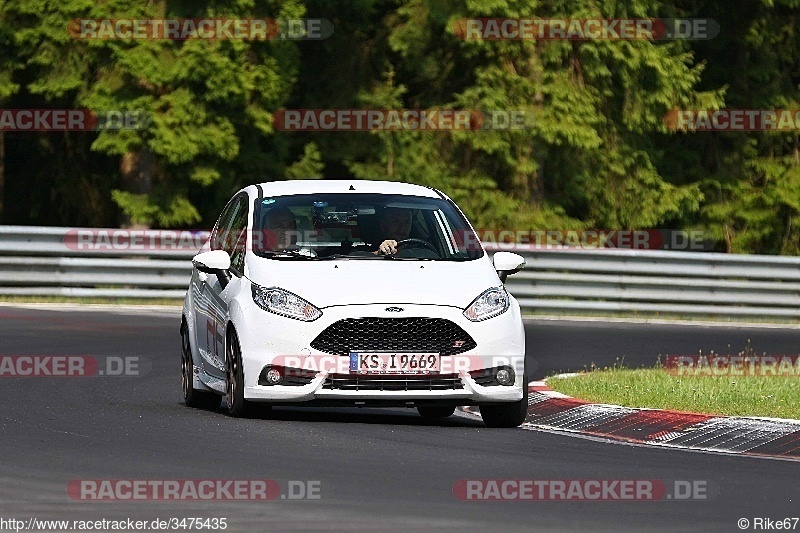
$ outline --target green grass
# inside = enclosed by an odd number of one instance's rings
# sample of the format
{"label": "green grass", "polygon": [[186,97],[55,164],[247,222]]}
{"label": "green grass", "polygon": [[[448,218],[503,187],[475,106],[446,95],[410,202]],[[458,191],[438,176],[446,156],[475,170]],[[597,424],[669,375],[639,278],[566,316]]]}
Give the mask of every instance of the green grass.
{"label": "green grass", "polygon": [[673,376],[662,368],[642,369],[630,369],[618,366],[610,368],[593,370],[572,378],[551,378],[547,380],[549,387],[564,394],[592,402],[633,407],[666,409],[716,415],[747,416],[800,419],[800,376],[755,376],[697,377]]}
{"label": "green grass", "polygon": [[182,306],[183,299],[163,298],[122,298],[100,297],[78,297],[56,296],[0,296],[0,303],[62,303],[85,304],[124,305],[151,305],[174,306]]}

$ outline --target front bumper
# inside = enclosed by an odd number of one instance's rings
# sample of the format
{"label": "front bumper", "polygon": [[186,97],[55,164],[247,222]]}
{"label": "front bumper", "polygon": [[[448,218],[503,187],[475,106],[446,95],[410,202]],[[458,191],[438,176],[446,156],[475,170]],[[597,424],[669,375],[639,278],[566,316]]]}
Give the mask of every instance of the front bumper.
{"label": "front bumper", "polygon": [[[350,318],[399,318],[397,313],[388,312],[386,304],[329,307],[323,310],[323,316],[313,322],[303,322],[278,316],[262,310],[254,305],[242,311],[241,322],[235,324],[241,347],[245,381],[244,397],[249,400],[276,403],[325,403],[351,405],[413,405],[433,402],[460,405],[518,401],[523,398],[525,349],[523,327],[518,304],[512,299],[510,308],[504,314],[482,322],[473,323],[464,317],[461,309],[443,306],[399,304],[403,309],[402,318],[438,318],[452,321],[466,331],[476,343],[475,348],[453,356],[442,355],[442,373],[452,374],[443,367],[448,367],[460,380],[459,387],[445,390],[434,387],[430,390],[344,390],[331,387],[330,378],[340,377],[342,368],[348,364],[319,365],[319,361],[349,357],[331,355],[312,348],[311,343],[326,328],[337,321]],[[292,386],[280,385],[259,385],[259,376],[266,365],[298,367],[319,372],[307,385]],[[513,385],[482,386],[471,376],[471,372],[508,365],[514,369],[515,377]],[[370,376],[377,380],[398,376]]]}

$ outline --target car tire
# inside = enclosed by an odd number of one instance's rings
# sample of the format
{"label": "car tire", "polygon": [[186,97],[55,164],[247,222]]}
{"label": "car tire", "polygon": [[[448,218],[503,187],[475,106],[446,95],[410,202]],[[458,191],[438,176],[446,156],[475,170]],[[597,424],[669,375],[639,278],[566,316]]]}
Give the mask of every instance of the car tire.
{"label": "car tire", "polygon": [[191,408],[210,409],[219,409],[222,398],[220,394],[195,389],[193,385],[193,373],[194,365],[191,352],[190,342],[188,328],[184,320],[181,326],[181,362],[182,384],[183,394],[186,406]]}
{"label": "car tire", "polygon": [[251,403],[244,399],[244,378],[240,346],[235,331],[231,331],[228,336],[226,344],[226,355],[225,359],[226,367],[226,391],[227,411],[230,416],[236,418],[250,416],[253,410]]}
{"label": "car tire", "polygon": [[448,417],[454,414],[455,410],[455,406],[423,406],[425,405],[416,407],[421,417],[432,419],[439,419]]}
{"label": "car tire", "polygon": [[480,412],[485,425],[491,428],[512,428],[520,426],[526,419],[528,408],[528,390],[527,379],[523,380],[523,398],[518,402],[480,406]]}

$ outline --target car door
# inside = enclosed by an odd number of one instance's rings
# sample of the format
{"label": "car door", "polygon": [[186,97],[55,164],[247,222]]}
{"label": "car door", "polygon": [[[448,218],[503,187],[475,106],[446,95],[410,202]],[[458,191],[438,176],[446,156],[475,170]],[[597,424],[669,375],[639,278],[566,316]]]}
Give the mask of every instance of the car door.
{"label": "car door", "polygon": [[[212,294],[219,282],[215,275],[201,272],[195,269],[193,276],[195,335],[195,341],[205,373],[219,377],[222,370],[224,377],[224,364],[220,366],[224,359],[220,359],[217,355],[219,353],[217,327],[218,318],[215,310],[211,304],[213,298]],[[237,198],[233,198],[224,208],[211,234],[209,243],[211,250],[223,249],[223,241],[229,230],[233,210],[237,203]]]}
{"label": "car door", "polygon": [[[214,330],[214,321],[210,314],[209,303],[207,292],[209,285],[213,280],[214,276],[194,269],[193,273],[192,284],[194,308],[195,334],[195,344],[200,355],[204,370],[208,368],[211,360],[209,351],[211,346],[209,333]],[[211,233],[209,243],[211,249],[220,249],[220,236],[230,218],[231,210],[234,203],[232,199],[222,211]]]}
{"label": "car door", "polygon": [[208,276],[205,281],[204,296],[207,308],[205,331],[205,340],[207,347],[206,361],[208,362],[207,373],[224,380],[225,358],[225,330],[228,319],[228,304],[231,294],[237,292],[243,273],[247,223],[249,216],[249,204],[247,194],[241,194],[232,202],[230,212],[221,226],[217,239],[211,243],[212,249],[221,249],[227,252],[231,257],[230,277],[227,283],[221,283],[217,276]]}

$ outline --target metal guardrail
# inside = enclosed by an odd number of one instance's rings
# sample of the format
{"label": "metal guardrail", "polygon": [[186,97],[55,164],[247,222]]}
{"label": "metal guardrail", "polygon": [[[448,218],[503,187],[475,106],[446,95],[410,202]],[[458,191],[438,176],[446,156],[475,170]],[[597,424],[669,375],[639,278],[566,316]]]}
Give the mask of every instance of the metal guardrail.
{"label": "metal guardrail", "polygon": [[147,298],[182,298],[188,285],[191,268],[190,260],[208,236],[208,232],[196,231],[123,230],[115,229],[7,226],[0,226],[0,295]]}
{"label": "metal guardrail", "polygon": [[800,317],[800,258],[790,257],[755,256],[708,253],[616,250],[565,250],[540,250],[522,254],[527,260],[526,269],[508,278],[507,287],[526,310],[566,312],[632,312],[711,316],[793,318]]}
{"label": "metal guardrail", "polygon": [[[800,318],[800,258],[790,257],[734,255],[711,253],[593,249],[549,249],[515,246],[513,250],[526,258],[527,269],[508,278],[507,286],[526,312],[587,313],[658,313],[696,316]],[[176,232],[90,229],[0,226],[0,295],[40,295],[153,298],[182,298],[188,285],[191,258],[208,234],[204,232]],[[489,253],[511,248],[505,245],[485,243]]]}

